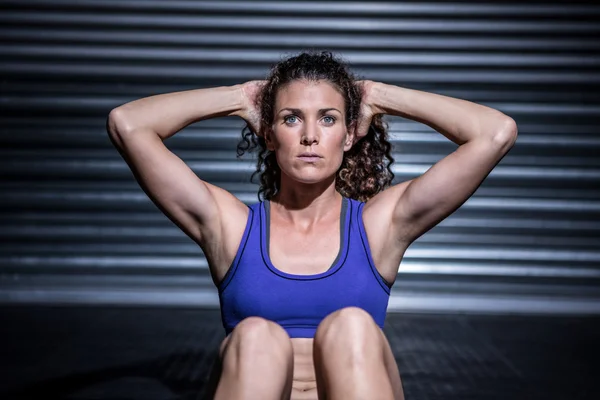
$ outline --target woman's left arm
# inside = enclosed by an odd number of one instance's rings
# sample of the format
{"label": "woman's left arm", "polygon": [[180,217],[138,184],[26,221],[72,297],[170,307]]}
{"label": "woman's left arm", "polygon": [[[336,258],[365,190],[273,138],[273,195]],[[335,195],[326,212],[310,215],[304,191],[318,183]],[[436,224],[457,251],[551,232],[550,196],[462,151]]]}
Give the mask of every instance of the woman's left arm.
{"label": "woman's left arm", "polygon": [[408,118],[428,125],[458,145],[458,149],[439,161],[423,174],[415,179],[394,186],[385,191],[385,198],[393,203],[392,221],[397,238],[403,242],[409,244],[458,209],[476,190],[487,176],[513,146],[517,137],[517,126],[514,120],[498,110],[467,101],[427,92],[409,89],[373,81],[363,81],[363,116],[357,128],[358,137],[364,135],[373,115],[382,113]]}

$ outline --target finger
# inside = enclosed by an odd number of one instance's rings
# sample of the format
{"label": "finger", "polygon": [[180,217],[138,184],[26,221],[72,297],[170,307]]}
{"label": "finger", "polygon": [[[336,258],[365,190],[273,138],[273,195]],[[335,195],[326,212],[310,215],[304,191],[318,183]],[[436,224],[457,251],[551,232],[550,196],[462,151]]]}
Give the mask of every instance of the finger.
{"label": "finger", "polygon": [[368,119],[365,118],[360,121],[357,132],[357,138],[359,139],[367,135],[370,125],[370,118]]}

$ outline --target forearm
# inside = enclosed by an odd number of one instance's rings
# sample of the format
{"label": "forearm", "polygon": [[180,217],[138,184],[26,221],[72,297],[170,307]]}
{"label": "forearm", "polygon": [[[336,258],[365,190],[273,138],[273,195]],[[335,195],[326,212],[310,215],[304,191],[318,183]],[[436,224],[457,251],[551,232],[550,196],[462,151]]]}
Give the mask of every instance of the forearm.
{"label": "forearm", "polygon": [[121,133],[139,131],[154,131],[163,141],[188,125],[201,120],[216,117],[237,115],[241,108],[239,85],[234,86],[199,89],[163,94],[142,98],[122,105],[111,111],[108,122],[109,130],[117,130]]}
{"label": "forearm", "polygon": [[513,120],[501,112],[492,108],[467,101],[427,92],[404,88],[375,81],[370,92],[372,97],[370,101],[385,114],[395,115],[410,119],[426,124],[442,134],[455,143],[459,145],[483,136],[490,137],[500,134],[509,127],[515,125]]}

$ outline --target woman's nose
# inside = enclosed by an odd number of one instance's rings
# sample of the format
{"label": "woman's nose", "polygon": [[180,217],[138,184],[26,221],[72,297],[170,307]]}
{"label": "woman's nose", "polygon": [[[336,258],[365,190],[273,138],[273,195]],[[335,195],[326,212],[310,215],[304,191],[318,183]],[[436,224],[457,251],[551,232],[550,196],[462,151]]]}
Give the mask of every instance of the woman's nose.
{"label": "woman's nose", "polygon": [[304,131],[302,137],[302,143],[304,144],[309,143],[313,143],[318,142],[318,131],[317,127],[312,124],[305,124],[304,127]]}

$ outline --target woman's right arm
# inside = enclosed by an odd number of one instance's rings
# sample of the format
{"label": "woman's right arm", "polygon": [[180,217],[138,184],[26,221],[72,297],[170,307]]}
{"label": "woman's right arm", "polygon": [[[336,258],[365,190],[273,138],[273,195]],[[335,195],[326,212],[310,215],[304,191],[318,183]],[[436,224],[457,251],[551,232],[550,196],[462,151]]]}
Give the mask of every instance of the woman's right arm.
{"label": "woman's right arm", "polygon": [[[201,120],[215,117],[236,115],[244,118],[245,107],[243,85],[229,86],[185,91],[158,95],[136,100],[113,109],[108,116],[107,131],[112,141],[130,167],[140,185],[153,202],[177,225],[206,251],[207,242],[213,257],[218,257],[217,253],[225,256],[235,250],[221,248],[227,245],[220,238],[244,229],[248,211],[246,206],[229,192],[203,181],[178,157],[165,146],[163,141],[190,124]],[[220,260],[212,260],[220,265]],[[212,247],[219,246],[218,250]]]}

